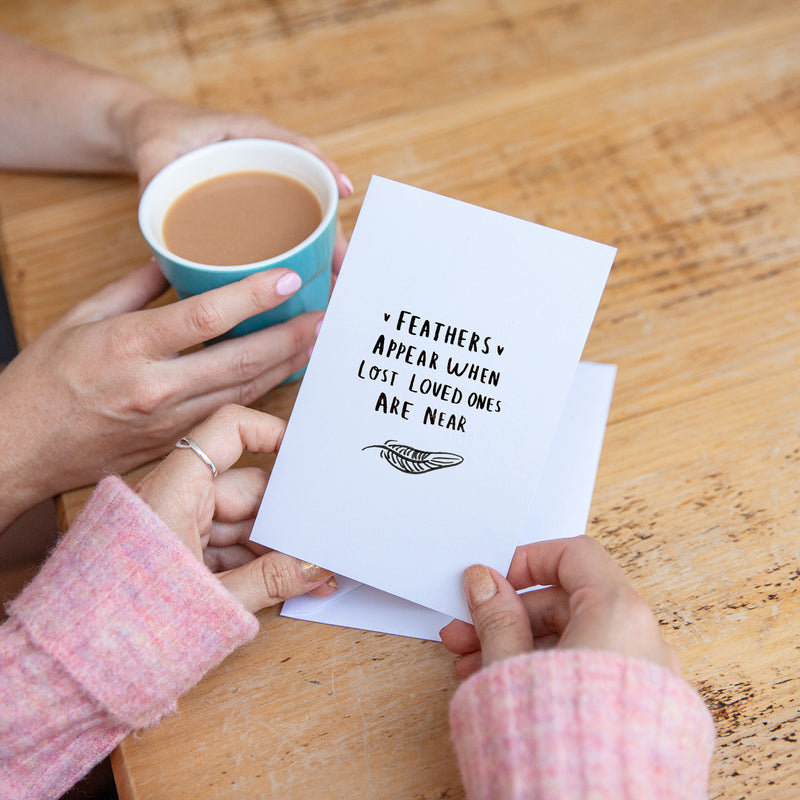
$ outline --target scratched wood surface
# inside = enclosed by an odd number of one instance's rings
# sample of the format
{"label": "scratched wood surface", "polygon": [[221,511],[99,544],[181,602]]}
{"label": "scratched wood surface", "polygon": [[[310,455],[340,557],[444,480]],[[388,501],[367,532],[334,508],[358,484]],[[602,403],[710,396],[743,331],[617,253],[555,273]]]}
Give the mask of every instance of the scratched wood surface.
{"label": "scratched wood surface", "polygon": [[[800,3],[747,0],[569,2],[562,0],[338,0],[260,3],[253,0],[109,0],[0,2],[0,26],[62,52],[149,82],[181,98],[219,109],[259,111],[315,138],[355,182],[356,194],[341,207],[345,230],[352,228],[370,174],[376,173],[615,245],[618,254],[584,357],[620,365],[588,531],[610,549],[651,604],[682,661],[685,676],[702,694],[715,716],[719,738],[711,775],[711,798],[793,800],[800,795],[798,636],[800,461],[800,66]],[[280,619],[274,610],[261,614],[262,632],[182,699],[179,714],[122,744],[113,759],[122,798],[284,797],[462,798],[447,731],[446,706],[457,684],[448,656],[438,644]],[[0,175],[4,275],[20,340],[27,342],[74,302],[148,257],[135,222],[136,189],[128,179]],[[296,387],[283,387],[258,405],[288,415]],[[84,489],[61,499],[68,520],[88,495]]]}

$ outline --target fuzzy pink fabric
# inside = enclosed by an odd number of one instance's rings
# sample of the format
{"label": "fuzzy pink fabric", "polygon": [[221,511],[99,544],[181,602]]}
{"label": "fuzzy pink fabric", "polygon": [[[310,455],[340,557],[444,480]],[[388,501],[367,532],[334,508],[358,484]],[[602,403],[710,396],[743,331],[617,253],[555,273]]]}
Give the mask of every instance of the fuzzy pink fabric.
{"label": "fuzzy pink fabric", "polygon": [[8,607],[9,619],[0,629],[0,796],[1,800],[58,797],[133,730],[150,726],[175,709],[177,698],[234,649],[256,635],[258,623],[137,496],[118,477],[105,478],[35,578]]}
{"label": "fuzzy pink fabric", "polygon": [[[0,800],[58,797],[134,729],[152,725],[175,708],[176,699],[236,647],[256,635],[257,623],[140,499],[115,477],[104,480],[37,576],[9,606],[9,619],[0,629]],[[714,742],[714,728],[704,704],[688,685],[663,668],[612,654],[586,651],[553,651],[510,658],[476,674],[457,691],[451,706],[452,732],[468,797],[478,799],[595,800],[699,800],[707,797],[708,770]]]}
{"label": "fuzzy pink fabric", "polygon": [[645,661],[597,651],[553,650],[523,655],[497,663],[471,677],[457,690],[451,705],[451,728],[467,795],[472,800],[505,800],[509,798],[537,800],[707,800],[710,762],[716,736],[710,713],[694,690],[670,671]]}

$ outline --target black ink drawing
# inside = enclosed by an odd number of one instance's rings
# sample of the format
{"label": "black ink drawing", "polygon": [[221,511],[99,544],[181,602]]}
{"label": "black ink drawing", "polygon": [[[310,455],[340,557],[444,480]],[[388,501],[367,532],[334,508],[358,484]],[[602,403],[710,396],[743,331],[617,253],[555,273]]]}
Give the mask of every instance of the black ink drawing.
{"label": "black ink drawing", "polygon": [[365,446],[362,450],[376,448],[381,450],[380,456],[395,468],[407,474],[420,474],[443,468],[455,466],[463,462],[463,457],[456,454],[444,452],[425,452],[409,446],[400,444],[393,440],[388,440],[382,445],[375,445]]}

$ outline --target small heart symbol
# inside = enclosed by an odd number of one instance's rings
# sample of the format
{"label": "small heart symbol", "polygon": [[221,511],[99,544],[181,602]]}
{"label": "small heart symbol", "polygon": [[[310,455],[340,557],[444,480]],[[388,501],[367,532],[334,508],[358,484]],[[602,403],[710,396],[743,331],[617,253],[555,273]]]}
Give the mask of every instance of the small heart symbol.
{"label": "small heart symbol", "polygon": [[388,321],[390,318],[391,314],[388,313],[384,313],[384,321]]}
{"label": "small heart symbol", "polygon": [[504,351],[504,347],[498,345],[497,347],[497,351],[498,355],[502,355],[502,354]]}

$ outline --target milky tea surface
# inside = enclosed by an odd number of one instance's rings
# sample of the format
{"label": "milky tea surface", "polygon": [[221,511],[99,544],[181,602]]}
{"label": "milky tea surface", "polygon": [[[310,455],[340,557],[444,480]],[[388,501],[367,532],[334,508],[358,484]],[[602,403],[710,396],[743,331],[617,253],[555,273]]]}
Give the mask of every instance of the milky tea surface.
{"label": "milky tea surface", "polygon": [[175,200],[166,213],[162,226],[163,243],[174,254],[197,263],[218,266],[234,266],[266,260],[290,250],[310,236],[322,220],[322,210],[316,197],[306,186],[287,176],[264,171],[245,171],[216,176],[200,183],[186,191]]}

